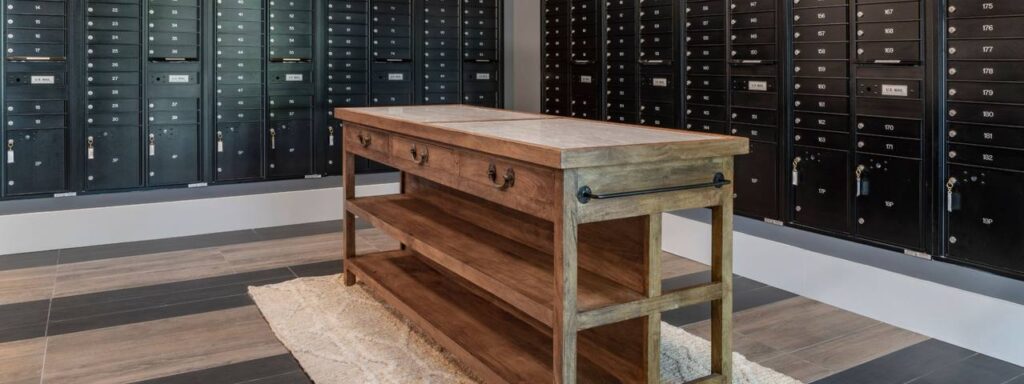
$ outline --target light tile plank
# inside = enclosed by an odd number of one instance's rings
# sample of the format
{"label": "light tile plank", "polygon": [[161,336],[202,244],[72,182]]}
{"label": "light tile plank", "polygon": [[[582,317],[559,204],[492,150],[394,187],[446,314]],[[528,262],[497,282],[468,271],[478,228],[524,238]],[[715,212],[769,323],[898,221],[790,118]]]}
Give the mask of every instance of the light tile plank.
{"label": "light tile plank", "polygon": [[669,279],[677,277],[705,271],[710,269],[708,266],[689,259],[666,252],[661,252],[662,258],[661,264],[662,272],[662,279]]}
{"label": "light tile plank", "polygon": [[735,324],[736,331],[783,352],[790,352],[854,333],[880,323],[878,321],[809,299],[801,297],[795,297],[772,304],[754,308],[737,314]]}
{"label": "light tile plank", "polygon": [[36,338],[4,343],[0,343],[0,383],[31,383],[36,384],[40,383],[40,378],[46,344],[45,338]]}
{"label": "light tile plank", "polygon": [[127,258],[106,259],[58,266],[54,296],[60,297],[181,281],[231,274],[235,272],[215,248],[200,249],[143,255]]}
{"label": "light tile plank", "polygon": [[255,306],[238,308],[50,337],[43,376],[46,383],[122,383],[162,377],[287,353],[289,353],[277,340]]}
{"label": "light tile plank", "polygon": [[0,305],[49,299],[53,292],[57,267],[56,265],[0,271]]}
{"label": "light tile plank", "polygon": [[800,350],[793,353],[796,357],[815,363],[835,372],[842,371],[915,344],[928,339],[928,337],[906,330],[882,323],[857,332]]}
{"label": "light tile plank", "polygon": [[810,383],[828,376],[832,373],[827,369],[811,362],[799,358],[789,354],[783,354],[779,356],[759,363],[764,366],[776,370],[804,383]]}

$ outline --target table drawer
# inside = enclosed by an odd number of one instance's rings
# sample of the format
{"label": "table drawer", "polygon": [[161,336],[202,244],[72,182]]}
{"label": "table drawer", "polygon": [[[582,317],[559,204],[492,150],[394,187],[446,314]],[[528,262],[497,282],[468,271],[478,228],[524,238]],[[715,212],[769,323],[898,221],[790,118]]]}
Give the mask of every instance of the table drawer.
{"label": "table drawer", "polygon": [[388,147],[390,143],[390,135],[384,132],[357,125],[348,125],[344,132],[344,137],[345,143],[350,143],[347,147],[355,154],[373,159],[379,161],[386,161],[388,154]]}
{"label": "table drawer", "polygon": [[537,216],[547,218],[557,213],[550,212],[555,197],[561,196],[561,191],[556,190],[557,171],[525,164],[517,161],[469,151],[458,151],[459,180],[456,188],[492,201]]}
{"label": "table drawer", "polygon": [[452,182],[458,174],[457,157],[452,149],[418,140],[399,136],[392,136],[389,150],[392,165],[400,169],[416,174],[420,174],[428,178],[447,184]]}

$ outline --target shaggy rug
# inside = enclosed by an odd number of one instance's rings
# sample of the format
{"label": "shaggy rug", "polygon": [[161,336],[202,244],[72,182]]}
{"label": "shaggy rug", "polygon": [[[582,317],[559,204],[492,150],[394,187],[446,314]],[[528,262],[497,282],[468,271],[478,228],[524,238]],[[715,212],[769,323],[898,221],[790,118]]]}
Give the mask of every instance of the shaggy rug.
{"label": "shaggy rug", "polygon": [[[278,338],[291,350],[312,380],[321,384],[376,383],[474,383],[478,382],[439,347],[398,317],[384,304],[373,298],[362,286],[344,287],[335,276],[296,279],[278,284],[250,288],[249,292]],[[662,379],[668,383],[679,383],[707,375],[710,367],[710,343],[679,328],[662,322]],[[749,361],[740,354],[734,354],[735,383],[766,384],[800,384],[795,379]]]}

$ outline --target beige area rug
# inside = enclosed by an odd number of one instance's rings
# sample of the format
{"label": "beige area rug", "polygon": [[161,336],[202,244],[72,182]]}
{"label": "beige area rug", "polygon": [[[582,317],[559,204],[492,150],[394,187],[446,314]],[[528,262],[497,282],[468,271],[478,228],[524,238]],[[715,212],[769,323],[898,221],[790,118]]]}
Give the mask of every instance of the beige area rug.
{"label": "beige area rug", "polygon": [[[362,286],[344,287],[335,276],[302,278],[268,286],[250,287],[249,292],[277,336],[293,353],[311,378],[318,384],[379,383],[477,383],[474,379],[434,343],[414,330],[386,306],[372,297]],[[664,382],[679,383],[707,375],[710,364],[710,343],[679,328],[662,322],[662,377]],[[749,361],[740,354],[734,354],[735,383],[766,384],[799,384],[794,379]]]}

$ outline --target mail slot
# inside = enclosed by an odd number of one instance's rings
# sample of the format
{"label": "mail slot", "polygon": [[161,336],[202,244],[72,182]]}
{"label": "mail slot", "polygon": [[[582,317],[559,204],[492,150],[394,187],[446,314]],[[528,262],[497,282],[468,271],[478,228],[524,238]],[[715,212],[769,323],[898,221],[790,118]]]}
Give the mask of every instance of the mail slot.
{"label": "mail slot", "polygon": [[703,61],[699,62],[695,61],[687,62],[687,73],[691,75],[724,75],[727,67],[723,61]]}
{"label": "mail slot", "polygon": [[57,115],[8,115],[4,124],[4,127],[9,130],[28,129],[58,129],[67,127],[66,118],[62,113]]}
{"label": "mail slot", "polygon": [[[687,2],[684,11],[687,16],[695,16],[716,15],[725,14],[725,5],[723,1],[711,1],[709,2],[701,2],[695,3],[691,2]],[[663,17],[671,17],[671,11],[662,10],[659,14]],[[642,7],[643,10],[655,7]]]}
{"label": "mail slot", "polygon": [[849,98],[841,96],[830,96],[810,95],[796,94],[794,97],[794,109],[804,111],[832,113],[849,114]]}
{"label": "mail slot", "polygon": [[777,55],[776,46],[773,44],[751,45],[741,45],[737,44],[732,46],[732,50],[730,53],[731,58],[734,60],[748,61],[752,60],[757,61],[773,61],[777,60]]}
{"label": "mail slot", "polygon": [[685,98],[687,103],[705,104],[716,105],[726,105],[726,96],[725,92],[717,91],[687,90]]}
{"label": "mail slot", "polygon": [[954,143],[950,143],[948,147],[947,156],[947,161],[951,163],[967,165],[975,165],[1009,170],[1024,171],[1024,151],[992,147]]}
{"label": "mail slot", "polygon": [[858,41],[875,41],[898,40],[915,40],[920,39],[921,33],[921,24],[917,21],[908,21],[906,22],[894,22],[872,23],[863,22],[857,24],[857,29],[856,33]]}
{"label": "mail slot", "polygon": [[[701,60],[714,59],[719,60],[725,56],[725,46],[695,46],[687,47],[686,56],[692,60]],[[659,59],[670,60],[672,49],[669,48],[651,50],[654,52],[661,52],[660,54],[652,55],[652,58]],[[642,50],[642,54],[648,50]]]}
{"label": "mail slot", "polygon": [[[331,24],[328,28],[328,33],[335,36],[367,36],[368,32],[368,29],[366,25],[340,24]],[[397,29],[399,27],[394,27]]]}
{"label": "mail slot", "polygon": [[89,73],[87,77],[87,81],[89,85],[133,85],[140,84],[139,73],[137,72],[99,72],[97,73]]}
{"label": "mail slot", "polygon": [[217,14],[217,19],[220,21],[239,21],[258,22],[262,21],[262,11],[258,8],[253,9],[231,8],[229,9],[218,9]]}
{"label": "mail slot", "polygon": [[921,158],[921,141],[914,139],[897,138],[888,136],[878,136],[858,134],[857,136],[856,145],[858,152],[870,153],[912,158]]}
{"label": "mail slot", "polygon": [[775,20],[776,16],[776,12],[762,12],[760,13],[755,13],[733,14],[731,21],[733,29],[760,28],[773,28],[776,24]]}
{"label": "mail slot", "polygon": [[847,59],[849,55],[849,46],[845,43],[793,43],[793,54],[794,60],[826,60]]}
{"label": "mail slot", "polygon": [[730,117],[732,122],[763,125],[773,125],[777,124],[778,114],[776,110],[768,110],[732,107]]}
{"label": "mail slot", "polygon": [[980,104],[959,102],[950,102],[947,111],[947,115],[950,121],[961,122],[968,122],[1003,125],[1019,125],[1024,119],[1024,109],[1019,106],[991,104],[985,103]]}
{"label": "mail slot", "polygon": [[91,32],[104,30],[109,31],[118,31],[127,32],[140,30],[140,20],[135,18],[115,17],[88,17],[86,23],[87,30]]}
{"label": "mail slot", "polygon": [[809,26],[800,26],[794,27],[793,40],[797,42],[820,42],[845,41],[849,39],[848,30],[848,25],[813,25]]}
{"label": "mail slot", "polygon": [[1012,40],[950,40],[948,43],[947,53],[949,60],[1012,60],[1019,59],[1024,51],[1024,39],[1014,39]]}
{"label": "mail slot", "polygon": [[[772,29],[753,29],[749,30],[735,30],[729,38],[736,44],[768,44],[775,43],[776,39],[776,32]],[[723,43],[725,42],[720,40],[719,43]]]}
{"label": "mail slot", "polygon": [[850,144],[849,140],[850,138],[847,133],[828,131],[815,131],[811,130],[795,129],[794,131],[793,142],[797,145],[843,150],[847,150]]}
{"label": "mail slot", "polygon": [[834,6],[845,6],[848,0],[793,0],[794,8],[798,9],[803,8],[823,7]]}
{"label": "mail slot", "polygon": [[6,101],[5,105],[8,116],[19,115],[48,114],[64,114],[66,110],[66,102],[62,100],[34,100],[30,101]]}
{"label": "mail slot", "polygon": [[[108,99],[112,98],[116,99],[127,98],[137,98],[140,94],[140,88],[136,85],[132,85],[128,86],[90,86],[86,91],[87,98],[91,100],[96,99]],[[11,94],[10,90],[8,93]]]}
{"label": "mail slot", "polygon": [[950,19],[957,18],[983,16],[990,16],[1011,15],[1024,14],[1024,3],[1017,0],[987,0],[983,1],[973,0],[947,0],[947,14]]}
{"label": "mail slot", "polygon": [[[42,1],[9,0],[5,2],[7,6],[7,14],[12,15],[65,15],[65,1],[56,2]],[[99,5],[99,10],[103,11],[105,7]],[[136,15],[139,9],[134,5]],[[133,6],[124,6],[124,8],[129,8]]]}
{"label": "mail slot", "polygon": [[62,58],[66,56],[65,48],[66,48],[65,44],[40,44],[36,43],[28,44],[17,44],[9,43],[7,46],[6,56],[11,57],[23,57],[27,56],[38,57],[57,57]]}
{"label": "mail slot", "polygon": [[969,81],[973,80],[990,81],[1019,81],[1019,79],[1024,78],[1024,67],[1016,62],[988,62],[966,61],[950,61],[948,65],[947,74],[947,78],[952,81],[957,80]]}
{"label": "mail slot", "polygon": [[708,30],[725,29],[725,19],[724,15],[714,15],[712,16],[690,17],[686,18],[685,26],[688,31],[697,31]]}
{"label": "mail slot", "polygon": [[1024,129],[1017,127],[996,126],[958,123],[948,124],[947,131],[947,136],[950,142],[968,144],[1008,147],[1024,149]]}
{"label": "mail slot", "polygon": [[770,11],[775,9],[775,1],[769,0],[733,0],[731,7],[732,13],[758,12],[763,11]]}
{"label": "mail slot", "polygon": [[761,125],[754,125],[733,123],[729,134],[750,138],[752,140],[757,140],[771,142],[777,141],[778,130],[773,127],[768,127]]}
{"label": "mail slot", "polygon": [[91,127],[120,126],[138,126],[140,122],[140,115],[137,110],[136,112],[114,113],[89,113],[86,117],[86,123]]}
{"label": "mail slot", "polygon": [[711,133],[721,134],[725,134],[726,127],[726,123],[722,121],[717,121],[697,119],[691,119],[693,118],[687,120],[686,129]]}
{"label": "mail slot", "polygon": [[846,77],[849,75],[847,62],[825,61],[794,61],[794,76],[799,77],[807,76],[812,77],[820,76],[821,77]]}
{"label": "mail slot", "polygon": [[1020,38],[1024,37],[1024,23],[1021,23],[1021,17],[1006,17],[1002,18],[967,19],[951,18],[947,23],[947,35],[950,39],[971,38]]}
{"label": "mail slot", "polygon": [[[116,44],[133,45],[141,43],[141,38],[139,33],[135,32],[109,31],[89,31],[86,37],[87,42],[90,44]],[[60,35],[59,41],[63,42],[63,34],[62,32],[56,35]],[[51,36],[51,38],[55,38],[55,36]]]}
{"label": "mail slot", "polygon": [[685,111],[687,118],[714,120],[725,120],[727,115],[725,106],[702,105],[696,104],[688,104]]}
{"label": "mail slot", "polygon": [[848,11],[846,7],[829,7],[827,8],[814,8],[798,9],[794,10],[793,15],[794,25],[798,26],[805,25],[834,24],[846,23],[848,20]]}
{"label": "mail slot", "polygon": [[164,46],[150,45],[148,55],[151,58],[178,58],[187,59],[198,58],[198,46]]}
{"label": "mail slot", "polygon": [[921,50],[919,42],[891,41],[893,42],[862,42],[857,44],[857,61],[861,63],[890,63],[888,62],[902,63],[907,62],[912,63],[921,61]]}
{"label": "mail slot", "polygon": [[912,2],[904,2],[875,4],[857,5],[857,18],[858,22],[884,22],[921,20],[921,6],[917,0]]}
{"label": "mail slot", "polygon": [[687,88],[696,89],[700,89],[719,90],[727,87],[725,78],[718,76],[689,76],[686,82]]}
{"label": "mail slot", "polygon": [[1024,104],[1024,84],[1018,83],[976,82],[952,81],[947,84],[947,96],[949,100],[960,101],[969,101],[999,103],[1003,103]]}
{"label": "mail slot", "polygon": [[[7,28],[6,42],[11,43],[49,44],[64,44],[66,41],[66,31],[59,29],[21,29]],[[94,39],[87,38],[91,43]]]}
{"label": "mail slot", "polygon": [[849,84],[847,79],[837,78],[808,78],[800,77],[793,80],[793,88],[795,93],[805,94],[826,95],[845,95],[849,93]]}
{"label": "mail slot", "polygon": [[794,111],[794,127],[798,128],[835,131],[840,132],[849,132],[849,115],[828,114],[807,112],[799,111]]}
{"label": "mail slot", "polygon": [[[262,33],[262,23],[258,22],[223,21],[217,21],[216,28],[219,33],[244,33],[248,34],[253,33]],[[175,32],[181,31],[181,28],[174,28],[170,31]],[[191,32],[195,32],[195,30],[184,29],[183,31]],[[172,29],[170,28],[164,28],[162,30]],[[155,24],[159,26],[161,24]],[[149,29],[153,30],[155,29],[151,28]]]}
{"label": "mail slot", "polygon": [[30,14],[32,15],[21,15],[11,14],[7,16],[7,28],[67,28],[65,16],[53,16]]}
{"label": "mail slot", "polygon": [[120,44],[114,45],[104,45],[92,44],[87,47],[86,52],[89,58],[106,58],[129,57],[140,57],[140,47],[137,45],[124,45]]}
{"label": "mail slot", "polygon": [[151,4],[148,9],[150,19],[156,20],[159,19],[180,19],[191,20],[198,19],[199,13],[199,7],[183,6],[159,6]]}
{"label": "mail slot", "polygon": [[262,109],[263,101],[261,97],[239,97],[236,96],[232,97],[216,97],[216,105],[219,110],[258,110]]}
{"label": "mail slot", "polygon": [[883,135],[912,138],[919,138],[921,134],[922,121],[918,120],[891,118],[883,117],[857,116],[856,121],[857,132],[866,134],[877,135]]}

